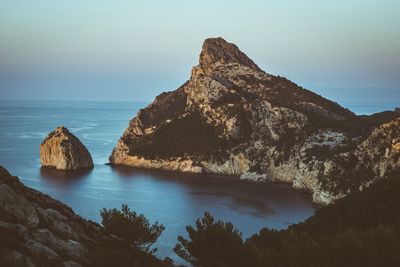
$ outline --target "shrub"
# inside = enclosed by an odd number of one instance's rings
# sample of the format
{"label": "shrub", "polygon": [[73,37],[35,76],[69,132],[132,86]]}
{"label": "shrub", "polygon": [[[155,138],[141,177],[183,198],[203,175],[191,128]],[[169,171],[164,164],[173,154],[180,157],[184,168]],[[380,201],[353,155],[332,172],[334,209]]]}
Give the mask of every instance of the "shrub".
{"label": "shrub", "polygon": [[164,225],[160,224],[157,222],[151,225],[146,217],[142,214],[138,214],[135,212],[130,210],[127,205],[123,204],[121,210],[114,209],[107,209],[103,208],[100,212],[102,219],[102,223],[107,233],[115,235],[127,241],[137,247],[149,253],[155,253],[157,249],[150,249],[150,248],[165,229]]}
{"label": "shrub", "polygon": [[196,227],[188,226],[186,228],[189,237],[189,241],[180,235],[178,238],[179,243],[175,246],[174,250],[177,255],[190,263],[194,266],[220,267],[237,266],[253,266],[249,262],[252,258],[248,253],[244,246],[242,237],[240,232],[234,228],[232,224],[228,222],[227,223],[219,220],[215,222],[214,218],[206,211],[203,218],[196,221]]}

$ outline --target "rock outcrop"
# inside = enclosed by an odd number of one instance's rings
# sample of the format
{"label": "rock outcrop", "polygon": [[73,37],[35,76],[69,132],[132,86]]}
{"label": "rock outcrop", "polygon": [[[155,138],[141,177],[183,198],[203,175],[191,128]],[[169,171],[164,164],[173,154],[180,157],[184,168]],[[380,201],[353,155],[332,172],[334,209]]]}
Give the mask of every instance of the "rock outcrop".
{"label": "rock outcrop", "polygon": [[296,188],[312,192],[314,201],[321,204],[328,204],[354,190],[360,190],[385,174],[399,168],[398,131],[399,113],[387,112],[370,116],[357,116],[341,106],[295,84],[287,79],[266,73],[234,45],[227,42],[221,38],[211,38],[204,42],[198,66],[193,67],[190,80],[174,91],[160,94],[149,106],[139,111],[136,117],[132,119],[110,156],[111,164],[196,173],[211,173],[237,175],[241,178],[260,182],[267,181],[278,181],[291,183]]}
{"label": "rock outcrop", "polygon": [[106,234],[102,226],[86,220],[75,214],[71,208],[56,200],[33,189],[24,186],[17,178],[10,175],[4,168],[0,166],[0,266],[63,266],[67,267],[92,266],[167,266],[152,255],[147,254],[117,238]]}
{"label": "rock outcrop", "polygon": [[67,128],[62,126],[58,127],[46,137],[40,146],[40,160],[43,167],[54,168],[58,170],[73,170],[93,168],[93,163],[91,155],[85,146],[81,143],[79,139],[69,132]]}

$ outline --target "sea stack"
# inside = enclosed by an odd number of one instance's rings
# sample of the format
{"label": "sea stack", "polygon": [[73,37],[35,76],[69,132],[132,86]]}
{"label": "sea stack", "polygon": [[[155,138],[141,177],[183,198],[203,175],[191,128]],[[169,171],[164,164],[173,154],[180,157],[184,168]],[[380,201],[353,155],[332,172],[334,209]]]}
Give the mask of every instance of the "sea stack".
{"label": "sea stack", "polygon": [[132,119],[110,156],[110,163],[117,165],[195,173],[209,173],[240,176],[241,179],[260,182],[273,181],[291,183],[294,188],[311,192],[316,203],[328,204],[354,191],[360,190],[400,169],[400,113],[388,111],[368,116],[358,116],[347,109],[304,88],[285,78],[267,73],[261,69],[235,45],[220,38],[211,38],[204,41],[201,52],[198,65],[193,67],[190,79],[175,91],[160,94],[150,105],[139,111],[136,117]]}
{"label": "sea stack", "polygon": [[53,168],[59,170],[67,171],[71,170],[86,169],[93,168],[93,160],[88,150],[80,141],[77,137],[70,133],[68,129],[62,126],[59,126],[44,139],[40,146],[40,160],[43,167]]}

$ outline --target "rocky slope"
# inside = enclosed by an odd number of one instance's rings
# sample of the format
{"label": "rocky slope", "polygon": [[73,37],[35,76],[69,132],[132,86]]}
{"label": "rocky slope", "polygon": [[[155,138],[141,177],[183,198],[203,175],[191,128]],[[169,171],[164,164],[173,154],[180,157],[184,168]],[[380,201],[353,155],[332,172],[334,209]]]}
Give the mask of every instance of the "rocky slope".
{"label": "rocky slope", "polygon": [[284,78],[266,73],[234,45],[220,38],[206,39],[203,45],[198,66],[193,67],[190,80],[174,91],[160,94],[149,106],[139,111],[136,117],[132,119],[109,158],[112,164],[195,173],[209,173],[237,175],[244,179],[256,181],[278,181],[291,183],[296,188],[312,192],[315,203],[328,204],[354,190],[360,190],[388,172],[399,169],[399,114],[394,112],[359,117],[339,105],[303,88]]}
{"label": "rocky slope", "polygon": [[10,175],[4,168],[0,166],[0,266],[66,266],[70,267],[89,266],[163,266],[167,265],[150,255],[144,253],[115,237],[107,235],[101,226],[93,222],[85,220],[74,213],[71,208],[50,197],[23,185],[17,178]]}
{"label": "rocky slope", "polygon": [[40,160],[43,167],[54,168],[58,170],[73,170],[89,168],[93,168],[93,163],[91,155],[85,146],[81,143],[79,139],[69,132],[67,128],[61,126],[58,127],[46,137],[40,146]]}

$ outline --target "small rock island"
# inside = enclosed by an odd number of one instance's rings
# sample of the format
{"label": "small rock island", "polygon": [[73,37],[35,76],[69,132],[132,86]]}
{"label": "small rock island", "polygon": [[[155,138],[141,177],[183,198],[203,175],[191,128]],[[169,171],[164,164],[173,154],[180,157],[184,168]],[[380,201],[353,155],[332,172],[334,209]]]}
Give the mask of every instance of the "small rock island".
{"label": "small rock island", "polygon": [[70,133],[68,129],[62,126],[59,126],[44,139],[40,146],[40,159],[42,167],[52,168],[65,171],[83,169],[93,168],[93,160],[88,150],[77,137]]}

